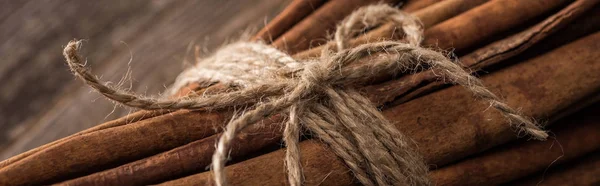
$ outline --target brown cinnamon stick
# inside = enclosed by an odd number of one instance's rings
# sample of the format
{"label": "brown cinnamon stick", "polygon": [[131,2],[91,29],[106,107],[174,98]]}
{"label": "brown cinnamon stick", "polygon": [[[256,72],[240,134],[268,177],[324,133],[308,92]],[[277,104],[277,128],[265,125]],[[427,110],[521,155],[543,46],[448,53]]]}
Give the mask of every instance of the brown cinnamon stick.
{"label": "brown cinnamon stick", "polygon": [[[560,37],[551,37],[547,39],[542,41],[538,44],[541,50],[540,51],[548,51],[546,50],[552,49],[570,42],[576,38],[584,36],[600,30],[600,19],[597,18],[600,17],[600,2],[594,0],[595,5],[587,5],[593,9],[587,11],[587,12],[575,20],[570,24],[557,32],[557,35],[560,35]],[[537,52],[530,52],[523,58],[529,58],[540,54],[539,51]],[[577,1],[573,3],[577,3]]]}
{"label": "brown cinnamon stick", "polygon": [[403,6],[401,7],[404,11],[411,12],[416,11],[422,9],[431,5],[439,2],[443,0],[407,0]]}
{"label": "brown cinnamon stick", "polygon": [[[371,4],[379,3],[381,1],[373,0],[346,0],[342,1],[328,1],[320,8],[301,21],[286,32],[273,42],[272,45],[293,54],[306,49],[312,45],[315,46],[326,41],[327,32],[328,34],[335,28],[336,24],[352,12],[360,7]],[[397,3],[399,0],[384,0],[383,3]]]}
{"label": "brown cinnamon stick", "polygon": [[[490,44],[474,51],[467,55],[462,57],[461,61],[464,65],[469,66],[473,69],[480,69],[485,66],[489,66],[498,62],[514,56],[529,48],[541,40],[563,28],[577,19],[600,2],[596,0],[576,0],[555,14],[547,18],[541,22],[523,31],[508,37],[508,38]],[[579,35],[573,32],[568,33],[558,33],[557,35],[568,39],[570,35]],[[591,29],[579,28],[584,31],[589,30],[596,31]]]}
{"label": "brown cinnamon stick", "polygon": [[[115,168],[70,180],[59,184],[60,185],[80,185],[84,186],[99,185],[141,185],[156,184],[162,182],[198,171],[205,170],[212,160],[210,154],[214,153],[214,145],[219,136],[214,135],[209,137],[193,142],[159,154],[140,160],[127,163]],[[255,125],[248,128],[246,132],[236,137],[235,143],[244,143],[244,146],[236,146],[231,149],[230,154],[231,157],[238,157],[254,153],[262,149],[246,148],[249,147],[264,147],[268,148],[273,144],[278,144],[281,140],[281,135],[271,130],[264,130],[265,125]],[[134,173],[136,176],[125,176]]]}
{"label": "brown cinnamon stick", "polygon": [[[437,24],[447,20],[469,10],[482,4],[488,2],[488,0],[472,0],[468,1],[462,0],[452,0],[434,1],[432,0],[435,4],[425,7],[413,10],[411,10],[409,1],[403,9],[408,12],[414,12],[415,16],[420,18],[421,23],[422,23],[424,28],[429,28]],[[425,1],[417,1],[420,2],[427,2]]]}
{"label": "brown cinnamon stick", "polygon": [[[399,130],[414,139],[426,161],[433,165],[440,166],[470,154],[482,151],[515,138],[510,128],[498,114],[490,110],[484,111],[489,106],[472,100],[471,95],[459,87],[451,87],[398,106],[397,109],[384,111],[385,116],[396,124]],[[564,100],[564,95],[571,100],[580,100],[598,93],[600,86],[600,76],[591,77],[600,69],[600,65],[594,59],[600,56],[594,49],[600,47],[600,33],[596,33],[526,62],[515,65],[482,78],[491,89],[504,95],[510,105],[520,103],[524,112],[537,118],[553,115],[569,107],[573,102]],[[353,183],[352,175],[348,171],[341,160],[337,159],[333,153],[316,140],[308,140],[301,143],[304,173],[306,178],[306,184],[349,185]],[[284,150],[280,150],[226,167],[230,183],[236,185],[241,183],[245,185],[256,184],[278,185],[285,184],[286,176],[282,165]],[[209,171],[169,182],[165,185],[191,184],[209,184],[212,175]],[[571,97],[572,92],[579,96]]]}
{"label": "brown cinnamon stick", "polygon": [[[436,24],[451,18],[488,1],[486,0],[473,0],[469,1],[459,0],[445,0],[414,12],[413,15],[419,19],[423,25],[424,28],[427,29]],[[350,41],[350,46],[355,46],[366,43],[385,39],[388,40],[394,40],[401,39],[401,34],[396,34],[397,30],[394,24],[389,23],[379,27],[357,38]],[[319,56],[323,48],[326,47],[333,49],[334,43],[330,42],[329,43],[297,53],[293,57],[300,59],[304,59]]]}
{"label": "brown cinnamon stick", "polygon": [[[497,0],[490,1],[449,19],[426,30],[425,35],[424,45],[428,46],[432,46],[446,50],[451,49],[458,51],[464,50],[475,43],[479,43],[492,36],[507,30],[535,17],[559,7],[564,4],[570,2],[570,0],[553,0],[545,1],[535,0],[531,1],[511,0]],[[355,46],[372,40],[371,38],[391,38],[396,31],[392,25],[385,25],[369,34],[362,36],[349,44]],[[314,57],[319,55],[322,48],[317,47],[295,55],[296,58],[301,58]],[[415,16],[421,19],[425,24],[426,29],[428,25],[429,19],[434,19],[435,17],[430,18],[425,14],[415,14]],[[476,6],[480,2],[472,2]],[[463,3],[470,1],[460,2]]]}
{"label": "brown cinnamon stick", "polygon": [[587,108],[581,113],[576,114],[558,122],[558,127],[552,129],[554,135],[553,139],[544,142],[532,141],[522,141],[518,143],[505,146],[466,160],[433,171],[430,175],[437,185],[495,185],[507,182],[557,165],[574,159],[596,150],[600,150],[600,128],[600,115],[596,115],[600,110],[600,105],[596,105],[591,108]]}
{"label": "brown cinnamon stick", "polygon": [[[464,49],[472,43],[478,43],[494,35],[514,27],[548,11],[559,7],[569,2],[564,0],[554,1],[548,1],[546,0],[536,1],[505,0],[507,1],[491,1],[444,22],[426,31],[426,35],[431,36],[425,38],[424,43],[435,43],[434,46],[443,49]],[[510,12],[511,16],[500,16],[500,14],[506,14]],[[443,40],[442,38],[446,39],[451,38],[455,39]],[[484,14],[478,12],[484,10]],[[459,31],[457,29],[466,29]],[[482,20],[486,20],[484,23]]]}
{"label": "brown cinnamon stick", "polygon": [[541,171],[536,175],[512,182],[503,185],[534,186],[548,186],[571,185],[599,185],[600,183],[600,160],[600,151],[596,151],[596,152],[589,154],[582,158],[578,158],[578,160],[564,163],[563,165],[549,167],[550,169]]}
{"label": "brown cinnamon stick", "polygon": [[317,9],[327,1],[325,0],[294,0],[277,16],[272,20],[251,39],[254,40],[261,40],[270,43],[276,39],[288,30],[294,25],[299,22],[307,16]]}
{"label": "brown cinnamon stick", "polygon": [[0,162],[0,169],[12,163],[20,160],[31,155],[41,151],[42,150],[69,140],[75,137],[101,130],[119,126],[143,120],[168,113],[172,111],[162,110],[157,110],[155,111],[141,111],[133,113],[118,119],[101,124],[79,132],[69,136],[52,142],[30,150]]}

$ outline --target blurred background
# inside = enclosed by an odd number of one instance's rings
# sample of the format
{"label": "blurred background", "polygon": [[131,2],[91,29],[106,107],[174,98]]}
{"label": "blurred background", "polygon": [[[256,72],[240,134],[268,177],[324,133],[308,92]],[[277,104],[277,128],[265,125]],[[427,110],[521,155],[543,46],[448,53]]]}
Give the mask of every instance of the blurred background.
{"label": "blurred background", "polygon": [[84,39],[82,54],[88,61],[87,65],[105,81],[119,82],[126,73],[129,61],[132,70],[131,81],[127,81],[124,86],[136,92],[151,95],[159,94],[169,86],[178,74],[193,61],[193,46],[200,46],[206,54],[230,40],[238,38],[245,32],[259,29],[287,5],[289,0],[180,0],[176,1],[156,0],[107,0],[97,1],[75,0],[0,0],[0,161],[12,156],[44,144],[135,111],[127,108],[117,107],[73,77],[64,63],[62,49],[72,38]]}

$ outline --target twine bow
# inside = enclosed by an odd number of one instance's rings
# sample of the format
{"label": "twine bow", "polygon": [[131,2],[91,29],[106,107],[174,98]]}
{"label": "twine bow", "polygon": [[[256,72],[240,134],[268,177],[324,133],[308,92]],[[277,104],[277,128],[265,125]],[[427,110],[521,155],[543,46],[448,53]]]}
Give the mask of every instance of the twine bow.
{"label": "twine bow", "polygon": [[[431,185],[427,175],[428,169],[420,155],[410,148],[409,140],[388,121],[384,117],[372,103],[358,92],[353,85],[363,82],[381,73],[394,74],[413,70],[423,64],[440,72],[440,76],[453,83],[461,85],[481,99],[488,102],[521,130],[540,140],[546,139],[547,134],[529,119],[519,114],[482,85],[482,81],[468,73],[458,64],[451,61],[441,53],[418,46],[422,39],[422,29],[415,18],[387,5],[374,5],[359,9],[342,21],[335,34],[337,53],[326,49],[318,60],[306,61],[296,61],[288,55],[269,46],[258,43],[237,43],[219,50],[214,56],[198,63],[198,67],[183,74],[197,74],[196,78],[178,78],[174,87],[185,85],[185,81],[223,81],[243,86],[239,90],[207,96],[157,100],[122,91],[105,85],[85,68],[77,52],[81,45],[81,41],[71,41],[64,50],[67,63],[74,74],[104,96],[121,104],[142,109],[210,109],[249,105],[254,105],[243,114],[234,118],[227,125],[217,144],[216,151],[213,156],[212,167],[217,185],[226,185],[226,178],[224,172],[228,151],[236,134],[248,126],[276,114],[286,114],[289,120],[285,121],[284,140],[287,148],[285,159],[288,175],[288,180],[291,185],[302,185],[303,180],[299,144],[301,129],[304,129],[323,141],[343,160],[363,185]],[[347,40],[367,27],[372,27],[388,21],[396,22],[403,30],[406,42],[384,41],[365,44],[346,50]],[[357,60],[376,53],[380,54],[365,64],[356,64]],[[240,71],[248,72],[254,76],[234,74]]]}

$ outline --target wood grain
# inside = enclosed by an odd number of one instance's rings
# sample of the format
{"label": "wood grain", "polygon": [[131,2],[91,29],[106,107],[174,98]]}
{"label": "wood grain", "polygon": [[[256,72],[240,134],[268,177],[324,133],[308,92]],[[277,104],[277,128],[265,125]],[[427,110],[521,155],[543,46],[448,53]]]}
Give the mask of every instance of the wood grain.
{"label": "wood grain", "polygon": [[123,87],[150,95],[155,95],[163,91],[174,79],[176,75],[192,61],[192,55],[188,53],[190,46],[198,45],[207,53],[229,40],[235,39],[248,30],[262,27],[266,19],[274,17],[290,0],[270,0],[252,1],[235,0],[223,1],[212,0],[208,1],[149,1],[143,0],[121,1],[114,0],[104,1],[45,0],[41,1],[6,1],[0,3],[0,95],[0,147],[0,160],[106,121],[120,117],[133,111],[125,108],[116,107],[73,78],[64,64],[61,52],[64,45],[73,38],[86,39],[84,55],[88,57],[88,63],[103,79],[117,83],[127,71],[128,62],[132,70],[130,81],[126,81]]}

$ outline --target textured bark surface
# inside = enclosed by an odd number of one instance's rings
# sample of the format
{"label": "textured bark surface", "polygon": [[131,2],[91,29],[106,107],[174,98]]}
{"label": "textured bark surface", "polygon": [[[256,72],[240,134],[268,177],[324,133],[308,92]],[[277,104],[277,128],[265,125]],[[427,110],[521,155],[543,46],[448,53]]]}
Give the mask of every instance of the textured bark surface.
{"label": "textured bark surface", "polygon": [[329,34],[333,33],[336,25],[348,15],[362,6],[379,3],[386,3],[393,5],[401,1],[399,0],[345,0],[341,1],[336,0],[332,1],[329,1],[324,4],[317,10],[295,25],[273,42],[272,45],[293,54],[321,44],[327,42]]}
{"label": "textured bark surface", "polygon": [[515,27],[541,15],[548,12],[553,9],[559,8],[572,0],[529,1],[513,0],[506,0],[502,1],[491,1],[468,11],[460,15],[442,23],[426,31],[426,35],[431,37],[426,37],[424,42],[444,50],[461,49],[465,49],[471,43],[477,43],[489,38],[494,35]]}
{"label": "textured bark surface", "polygon": [[[426,29],[423,45],[435,47],[445,50],[458,51],[462,51],[474,47],[473,43],[482,44],[492,37],[540,16],[560,7],[573,0],[528,1],[512,0],[486,1],[475,0],[471,1],[462,1],[450,0],[447,2],[441,2],[417,11],[413,14],[417,17],[422,20]],[[350,42],[350,45],[356,45],[384,38],[388,39],[397,39],[401,36],[393,25],[387,24]],[[309,50],[296,54],[295,57],[302,58],[314,57],[319,55],[323,47],[316,47]],[[326,47],[330,47],[334,43],[328,43]],[[438,21],[443,21],[437,25]]]}
{"label": "textured bark surface", "polygon": [[[449,0],[443,2],[437,3],[422,9],[407,11],[419,19],[422,23],[424,29],[428,29],[434,25],[458,15],[487,1],[488,0],[474,0],[470,1],[456,0]],[[350,40],[349,45],[354,46],[374,41],[387,40],[397,40],[402,39],[403,34],[399,32],[394,24],[388,23],[366,33],[354,39]],[[335,43],[329,42],[320,46],[308,49],[304,51],[294,54],[294,57],[300,59],[306,59],[320,56],[321,51],[326,47],[331,49],[335,49]]]}
{"label": "textured bark surface", "polygon": [[278,38],[296,24],[301,21],[306,17],[319,8],[327,1],[325,0],[295,0],[290,3],[282,12],[267,24],[259,31],[256,34],[252,39],[255,40],[261,40],[268,44],[269,44]]}
{"label": "textured bark surface", "polygon": [[574,160],[600,148],[600,115],[596,114],[600,111],[600,105],[595,105],[579,113],[566,118],[556,123],[557,127],[552,127],[553,137],[549,140],[544,142],[520,140],[516,143],[508,144],[485,153],[442,168],[434,171],[430,175],[437,185],[495,185],[507,182],[545,169],[551,167]]}
{"label": "textured bark surface", "polygon": [[426,7],[441,1],[443,0],[408,0],[404,2],[403,1],[402,9],[410,12],[425,8]]}
{"label": "textured bark surface", "polygon": [[599,185],[600,183],[600,159],[600,151],[596,151],[585,156],[573,161],[567,162],[561,165],[548,167],[550,169],[541,171],[535,175],[505,184],[503,185],[512,186],[516,185],[525,186],[546,186],[569,185]]}

